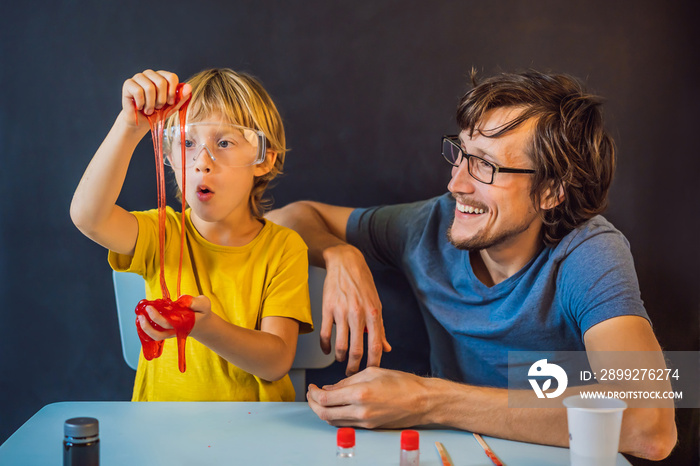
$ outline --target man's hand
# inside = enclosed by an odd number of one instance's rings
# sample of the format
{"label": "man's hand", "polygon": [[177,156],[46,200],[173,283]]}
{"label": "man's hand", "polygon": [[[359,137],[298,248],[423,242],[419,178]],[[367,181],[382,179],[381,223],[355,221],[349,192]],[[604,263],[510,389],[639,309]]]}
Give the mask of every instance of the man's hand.
{"label": "man's hand", "polygon": [[364,331],[368,332],[368,366],[379,366],[383,351],[391,351],[391,347],[386,340],[382,317],[382,308],[371,273],[361,252],[347,243],[345,232],[353,208],[335,206],[309,201],[299,201],[266,214],[267,219],[297,231],[308,245],[310,264],[326,268],[327,273],[323,293],[323,315],[320,332],[321,348],[328,355],[331,351],[331,337],[333,325],[337,326],[335,356],[338,361],[348,360],[346,374],[351,375],[358,372],[363,353]]}
{"label": "man's hand", "polygon": [[343,380],[334,385],[320,388],[313,384],[309,385],[307,396],[310,407],[321,419],[334,426],[355,426],[365,428],[403,428],[428,423],[426,416],[431,412],[430,398],[430,385],[434,379],[423,378],[409,373],[373,367],[369,367],[361,372]]}
{"label": "man's hand", "polygon": [[324,252],[327,273],[323,293],[323,316],[320,333],[322,350],[327,354],[331,352],[331,338],[333,323],[336,327],[336,339],[335,356],[337,361],[348,359],[346,375],[358,373],[363,353],[364,332],[368,332],[368,349],[367,366],[379,366],[383,351],[391,351],[391,347],[386,339],[382,316],[382,306],[370,271],[361,253],[355,247],[345,244],[331,248]]}

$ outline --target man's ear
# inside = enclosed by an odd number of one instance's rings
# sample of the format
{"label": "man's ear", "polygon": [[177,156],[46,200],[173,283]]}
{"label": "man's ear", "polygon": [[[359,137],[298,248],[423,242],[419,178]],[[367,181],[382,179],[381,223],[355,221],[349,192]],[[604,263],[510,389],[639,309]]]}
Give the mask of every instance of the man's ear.
{"label": "man's ear", "polygon": [[267,149],[263,163],[256,165],[254,175],[258,177],[263,176],[270,172],[274,166],[277,158],[277,153],[271,149]]}
{"label": "man's ear", "polygon": [[540,198],[540,210],[550,210],[562,203],[565,197],[564,187],[562,183],[557,186],[551,185],[543,191],[542,195]]}

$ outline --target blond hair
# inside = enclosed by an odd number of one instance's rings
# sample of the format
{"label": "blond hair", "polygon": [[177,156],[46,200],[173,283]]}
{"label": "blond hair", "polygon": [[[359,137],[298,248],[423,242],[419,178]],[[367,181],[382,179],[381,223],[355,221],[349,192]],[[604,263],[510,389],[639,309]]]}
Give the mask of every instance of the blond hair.
{"label": "blond hair", "polygon": [[[270,199],[262,199],[269,182],[282,172],[287,149],[284,129],[281,117],[272,99],[257,79],[250,75],[225,68],[204,70],[194,75],[187,81],[192,87],[192,94],[187,114],[187,122],[200,121],[215,113],[220,112],[233,124],[247,127],[264,132],[268,148],[276,153],[275,163],[267,173],[261,176],[256,176],[249,198],[249,205],[252,215],[260,219],[271,204]],[[169,120],[169,125],[176,124],[176,115]],[[178,191],[178,197],[183,195]]]}

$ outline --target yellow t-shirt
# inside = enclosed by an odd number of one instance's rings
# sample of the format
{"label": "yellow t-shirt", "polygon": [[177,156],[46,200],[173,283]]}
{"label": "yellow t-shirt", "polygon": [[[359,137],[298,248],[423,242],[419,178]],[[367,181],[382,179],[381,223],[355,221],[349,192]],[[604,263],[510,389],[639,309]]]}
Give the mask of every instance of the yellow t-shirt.
{"label": "yellow t-shirt", "polygon": [[[295,319],[300,323],[300,333],[312,332],[312,326],[308,288],[308,261],[306,245],[296,232],[267,221],[258,235],[247,245],[240,247],[221,246],[206,241],[193,226],[187,209],[185,243],[182,261],[181,293],[194,296],[205,295],[211,300],[212,311],[233,324],[250,329],[260,329],[261,319],[268,316],[280,316]],[[233,365],[196,340],[188,337],[186,341],[186,372],[181,373],[178,368],[177,339],[165,339],[163,354],[149,362],[140,354],[132,401],[294,401],[294,389],[288,376],[274,382],[265,381]],[[157,209],[145,212],[133,212],[138,221],[139,233],[133,257],[109,251],[108,261],[114,270],[133,272],[144,276],[148,300],[161,298]],[[180,251],[181,214],[168,207],[166,216],[165,271],[166,282],[172,299],[176,299],[177,274]]]}

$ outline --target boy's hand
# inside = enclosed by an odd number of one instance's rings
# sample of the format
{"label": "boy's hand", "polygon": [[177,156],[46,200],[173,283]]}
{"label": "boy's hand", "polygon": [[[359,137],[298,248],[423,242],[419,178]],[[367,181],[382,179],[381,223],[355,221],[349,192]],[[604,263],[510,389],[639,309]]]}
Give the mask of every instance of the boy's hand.
{"label": "boy's hand", "polygon": [[155,329],[144,315],[140,314],[137,316],[141,328],[143,332],[155,341],[159,341],[174,337],[175,335],[175,330],[166,318],[161,315],[152,305],[146,306],[146,311],[151,321],[155,322],[155,323],[165,330],[160,331]]}
{"label": "boy's hand", "polygon": [[188,100],[191,94],[191,86],[186,83],[182,91],[182,99],[175,105],[176,93],[176,88],[180,81],[176,74],[166,71],[145,70],[141,73],[138,73],[124,82],[122,93],[122,112],[128,124],[135,127],[147,124],[147,120],[135,112],[135,108],[147,116],[167,105],[172,106],[170,112],[175,111]]}
{"label": "boy's hand", "polygon": [[211,311],[211,302],[205,295],[201,295],[193,298],[190,308],[195,312],[195,324],[190,334],[192,336],[196,338],[197,330],[208,324],[214,314]]}
{"label": "boy's hand", "polygon": [[[154,307],[150,305],[146,307],[146,312],[151,320],[164,329],[161,331],[156,329],[151,325],[146,317],[142,315],[138,316],[140,326],[144,333],[154,340],[159,341],[175,337],[176,335],[175,330],[168,320],[159,313]],[[192,302],[190,308],[195,314],[195,326],[189,334],[194,337],[195,330],[200,322],[208,320],[211,315],[211,304],[209,298],[201,294],[200,296],[192,298]]]}

